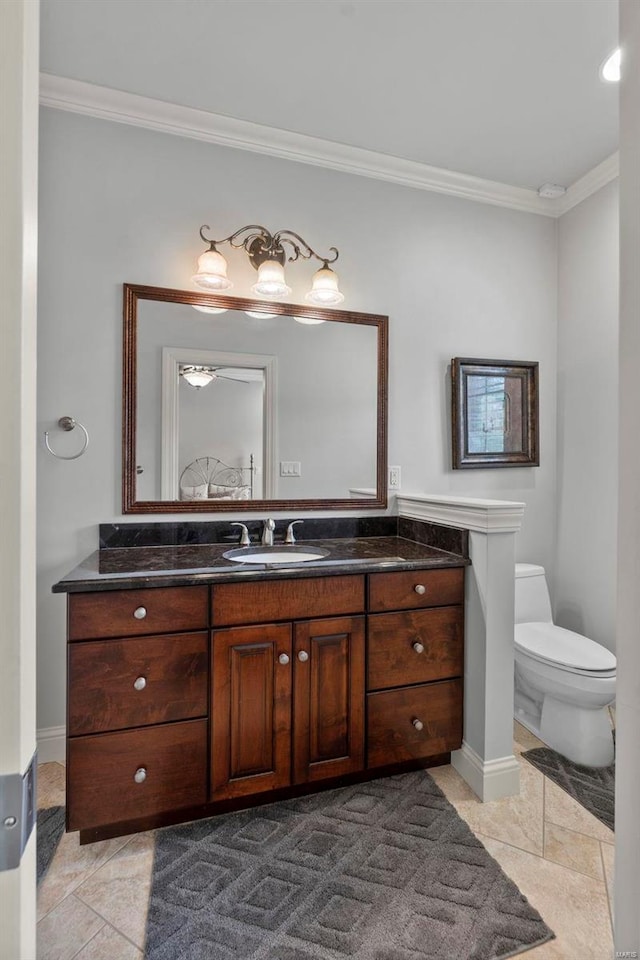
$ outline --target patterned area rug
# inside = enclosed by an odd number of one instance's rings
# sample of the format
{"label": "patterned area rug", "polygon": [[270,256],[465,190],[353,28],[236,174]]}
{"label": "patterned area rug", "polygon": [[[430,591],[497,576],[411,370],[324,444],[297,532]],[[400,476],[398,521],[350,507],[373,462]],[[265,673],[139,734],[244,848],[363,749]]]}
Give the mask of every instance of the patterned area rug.
{"label": "patterned area rug", "polygon": [[602,768],[584,766],[567,759],[547,746],[526,751],[521,755],[556,783],[591,813],[613,830],[614,822],[615,764]]}
{"label": "patterned area rug", "polygon": [[555,936],[474,835],[426,771],[418,771],[158,831],[147,930],[146,960],[445,960],[487,960],[511,956]]}
{"label": "patterned area rug", "polygon": [[38,810],[37,817],[36,835],[37,849],[37,883],[41,881],[47,871],[63,833],[65,825],[65,809],[62,805]]}

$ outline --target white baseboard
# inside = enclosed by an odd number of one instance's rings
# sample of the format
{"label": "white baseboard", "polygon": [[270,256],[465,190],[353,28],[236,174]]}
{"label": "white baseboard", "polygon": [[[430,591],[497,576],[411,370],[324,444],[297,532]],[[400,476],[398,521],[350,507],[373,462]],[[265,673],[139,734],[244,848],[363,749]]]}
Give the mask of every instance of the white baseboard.
{"label": "white baseboard", "polygon": [[64,764],[66,761],[66,730],[65,726],[57,726],[59,727],[42,728],[37,730],[37,749],[38,763],[55,762]]}
{"label": "white baseboard", "polygon": [[516,757],[512,755],[488,761],[484,761],[467,743],[463,741],[462,749],[452,752],[451,757],[452,765],[482,801],[487,802],[509,796],[519,795],[520,789],[520,770],[519,763]]}

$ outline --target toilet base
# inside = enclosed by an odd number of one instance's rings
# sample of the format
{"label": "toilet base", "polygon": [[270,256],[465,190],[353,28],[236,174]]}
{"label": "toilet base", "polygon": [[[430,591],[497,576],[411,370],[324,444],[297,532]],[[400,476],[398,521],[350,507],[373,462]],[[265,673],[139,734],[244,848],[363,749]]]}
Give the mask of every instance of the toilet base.
{"label": "toilet base", "polygon": [[540,738],[559,753],[576,763],[593,767],[608,767],[614,761],[614,747],[612,729],[607,708],[591,709],[583,708],[556,699],[550,695],[546,695],[543,702],[540,725]]}
{"label": "toilet base", "polygon": [[582,708],[558,700],[548,695],[544,699],[541,711],[540,703],[516,688],[515,708],[514,713],[515,719],[547,745],[568,759],[585,766],[598,767],[610,766],[614,759],[614,747],[612,730],[607,708],[593,709]]}

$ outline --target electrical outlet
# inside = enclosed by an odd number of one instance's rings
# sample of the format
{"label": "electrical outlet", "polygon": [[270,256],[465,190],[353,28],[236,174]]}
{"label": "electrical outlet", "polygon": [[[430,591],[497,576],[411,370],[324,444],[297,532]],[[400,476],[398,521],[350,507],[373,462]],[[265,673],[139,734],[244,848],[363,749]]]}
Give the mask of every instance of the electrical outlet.
{"label": "electrical outlet", "polygon": [[401,466],[390,466],[388,470],[388,489],[399,490],[401,487]]}

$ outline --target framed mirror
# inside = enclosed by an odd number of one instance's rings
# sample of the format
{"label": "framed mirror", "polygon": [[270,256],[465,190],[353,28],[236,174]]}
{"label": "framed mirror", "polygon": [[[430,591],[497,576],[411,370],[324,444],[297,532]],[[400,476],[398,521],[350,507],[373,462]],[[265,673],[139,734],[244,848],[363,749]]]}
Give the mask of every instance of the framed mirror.
{"label": "framed mirror", "polygon": [[257,510],[378,509],[386,507],[388,319],[383,316],[137,285],[124,284],[123,383],[123,513],[164,513]]}
{"label": "framed mirror", "polygon": [[453,358],[452,363],[452,448],[454,469],[481,467],[539,466],[538,385],[538,362]]}

